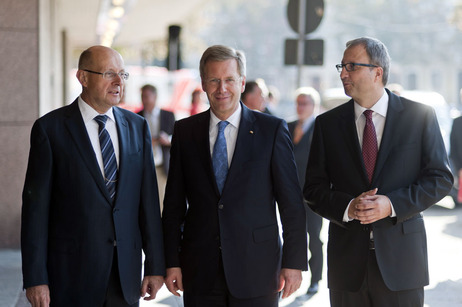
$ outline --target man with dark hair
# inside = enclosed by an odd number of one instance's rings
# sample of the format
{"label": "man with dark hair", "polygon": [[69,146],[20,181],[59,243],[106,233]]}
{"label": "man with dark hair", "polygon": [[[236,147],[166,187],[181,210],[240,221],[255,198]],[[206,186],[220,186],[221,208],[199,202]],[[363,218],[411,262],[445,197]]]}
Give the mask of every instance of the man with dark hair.
{"label": "man with dark hair", "polygon": [[265,107],[264,103],[264,99],[262,89],[261,89],[256,81],[249,81],[245,83],[245,88],[241,96],[242,101],[249,109],[258,111],[262,111]]}
{"label": "man with dark hair", "polygon": [[138,114],[144,117],[148,123],[152,138],[153,152],[156,171],[161,209],[163,203],[166,181],[169,167],[170,157],[171,138],[175,121],[175,117],[173,112],[162,109],[159,108],[157,104],[157,88],[150,84],[146,84],[141,89],[141,97],[143,108]]}
{"label": "man with dark hair", "polygon": [[364,37],[347,42],[341,64],[337,65],[345,92],[352,100],[317,117],[307,169],[304,195],[313,211],[330,220],[328,248],[328,282],[332,306],[355,307],[424,306],[424,286],[429,284],[426,236],[422,212],[446,196],[452,187],[453,177],[450,171],[448,159],[434,109],[396,95],[385,88],[388,80],[390,61],[387,49],[383,43],[376,39]]}

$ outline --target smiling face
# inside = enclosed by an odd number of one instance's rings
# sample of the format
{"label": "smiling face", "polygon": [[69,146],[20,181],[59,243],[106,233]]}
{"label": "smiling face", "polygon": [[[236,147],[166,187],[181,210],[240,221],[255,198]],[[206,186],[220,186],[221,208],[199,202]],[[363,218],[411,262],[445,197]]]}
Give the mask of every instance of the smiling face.
{"label": "smiling face", "polygon": [[224,120],[231,116],[238,107],[241,93],[244,91],[245,83],[245,76],[240,76],[236,59],[230,59],[223,61],[211,61],[206,63],[204,69],[204,75],[202,79],[202,89],[206,92],[212,111],[219,119]]}
{"label": "smiling face", "polygon": [[89,72],[82,70],[85,69],[103,73],[109,71],[116,73],[124,72],[124,63],[121,55],[114,50],[113,49],[101,46],[94,46],[89,49],[91,52],[90,58],[87,62],[89,67],[81,67],[77,73],[77,77],[83,88],[82,93],[82,99],[94,109],[101,114],[106,113],[110,108],[119,104],[123,96],[124,85],[124,81],[117,73],[115,79],[105,79],[102,75]]}
{"label": "smiling face", "polygon": [[[364,107],[373,101],[374,104],[383,92],[383,86],[382,79],[383,71],[381,67],[375,67],[375,68],[360,66],[355,66],[355,70],[348,72],[344,67],[341,72],[340,77],[344,88],[345,94],[351,97],[358,103]],[[360,45],[356,45],[346,49],[342,60],[342,64],[351,63],[357,63],[370,64],[370,59],[364,46]]]}

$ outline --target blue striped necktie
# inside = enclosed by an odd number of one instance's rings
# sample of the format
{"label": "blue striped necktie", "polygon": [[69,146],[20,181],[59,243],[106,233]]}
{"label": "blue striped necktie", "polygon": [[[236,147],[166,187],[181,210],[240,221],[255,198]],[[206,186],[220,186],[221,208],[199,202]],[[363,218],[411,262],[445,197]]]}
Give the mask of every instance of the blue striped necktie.
{"label": "blue striped necktie", "polygon": [[224,134],[224,130],[229,123],[228,121],[220,121],[218,124],[218,133],[216,141],[214,145],[213,153],[212,155],[212,159],[215,177],[218,189],[221,195],[227,175],[228,169],[228,164],[227,149],[226,140]]}
{"label": "blue striped necktie", "polygon": [[99,138],[101,149],[104,167],[104,178],[107,189],[110,195],[113,200],[116,192],[116,185],[118,177],[117,166],[116,158],[112,142],[109,134],[105,127],[106,122],[109,116],[106,115],[99,115],[94,118],[99,126]]}

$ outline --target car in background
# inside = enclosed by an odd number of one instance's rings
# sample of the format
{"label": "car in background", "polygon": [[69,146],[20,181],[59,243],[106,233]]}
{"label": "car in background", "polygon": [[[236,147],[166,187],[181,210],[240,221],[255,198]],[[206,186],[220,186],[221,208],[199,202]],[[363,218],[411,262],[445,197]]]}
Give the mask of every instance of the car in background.
{"label": "car in background", "polygon": [[441,131],[442,136],[446,147],[447,152],[449,152],[450,140],[450,134],[452,127],[453,118],[451,116],[451,107],[446,101],[444,97],[440,94],[436,92],[430,91],[423,91],[413,90],[411,91],[403,91],[401,95],[402,96],[408,99],[428,105],[432,107],[435,111]]}

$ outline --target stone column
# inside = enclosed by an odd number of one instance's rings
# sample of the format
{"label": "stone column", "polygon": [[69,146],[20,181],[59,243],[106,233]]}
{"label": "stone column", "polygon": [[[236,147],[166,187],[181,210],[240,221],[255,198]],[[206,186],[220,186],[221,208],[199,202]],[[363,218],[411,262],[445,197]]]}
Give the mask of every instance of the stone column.
{"label": "stone column", "polygon": [[0,248],[19,248],[20,238],[21,206],[21,195],[24,181],[28,155],[30,130],[33,123],[39,116],[39,51],[38,47],[39,35],[39,0],[1,0],[0,5],[0,175]]}

